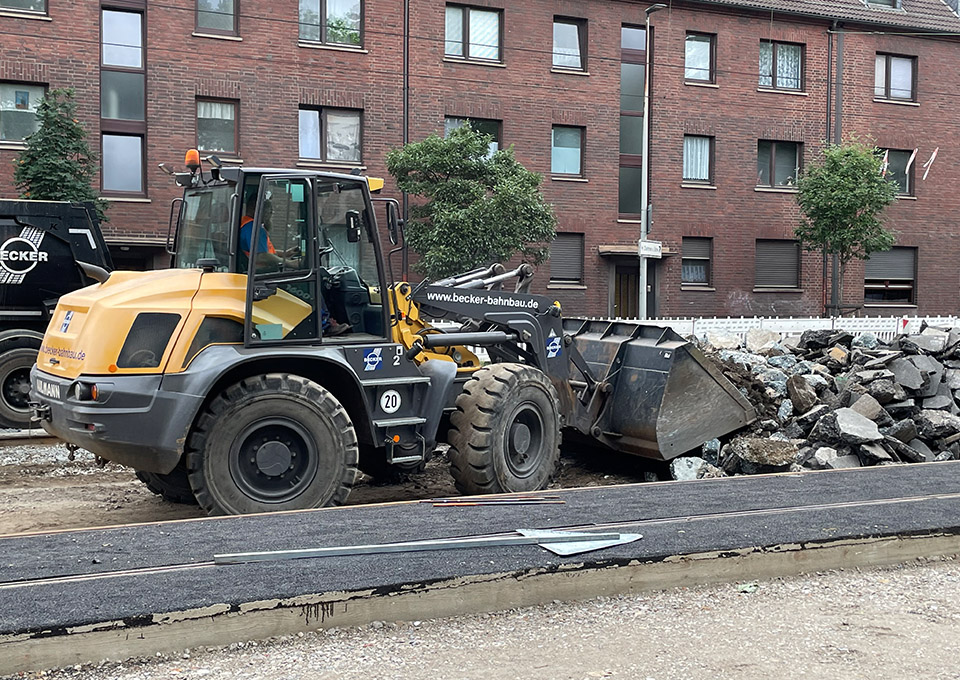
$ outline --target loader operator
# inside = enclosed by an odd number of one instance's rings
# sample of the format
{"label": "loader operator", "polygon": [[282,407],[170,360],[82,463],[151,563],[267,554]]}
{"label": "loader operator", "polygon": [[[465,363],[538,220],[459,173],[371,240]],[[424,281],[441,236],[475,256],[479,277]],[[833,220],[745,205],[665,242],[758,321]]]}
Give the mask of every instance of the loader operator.
{"label": "loader operator", "polygon": [[[297,246],[278,253],[269,236],[271,213],[270,203],[265,201],[263,230],[259,230],[257,250],[257,272],[276,270],[283,266],[295,269],[301,267],[302,257]],[[245,203],[245,214],[241,221],[239,236],[240,249],[249,261],[257,200],[256,192],[249,194]],[[348,324],[340,323],[330,315],[325,302],[321,300],[321,313],[322,333],[327,336],[338,336],[350,332],[353,328]]]}

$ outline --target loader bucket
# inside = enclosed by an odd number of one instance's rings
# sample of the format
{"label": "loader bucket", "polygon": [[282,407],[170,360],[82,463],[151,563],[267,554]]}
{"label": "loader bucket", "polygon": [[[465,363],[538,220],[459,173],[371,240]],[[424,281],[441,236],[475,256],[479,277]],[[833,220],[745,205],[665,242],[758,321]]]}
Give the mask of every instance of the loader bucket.
{"label": "loader bucket", "polygon": [[575,345],[589,366],[594,378],[609,385],[606,399],[589,434],[614,450],[665,461],[700,447],[706,441],[733,432],[753,422],[758,417],[749,402],[695,346],[670,329],[636,323],[565,319],[564,334],[572,336]]}

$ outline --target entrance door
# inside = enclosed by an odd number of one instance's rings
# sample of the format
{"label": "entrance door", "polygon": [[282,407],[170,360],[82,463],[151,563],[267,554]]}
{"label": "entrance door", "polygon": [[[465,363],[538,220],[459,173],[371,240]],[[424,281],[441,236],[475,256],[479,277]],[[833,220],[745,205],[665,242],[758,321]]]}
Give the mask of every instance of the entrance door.
{"label": "entrance door", "polygon": [[634,264],[615,265],[615,277],[613,311],[614,317],[627,318],[636,318],[639,314],[639,264]]}
{"label": "entrance door", "polygon": [[270,344],[315,343],[320,339],[321,321],[316,239],[316,216],[311,179],[300,176],[265,175],[261,178],[255,217],[241,225],[237,258],[248,258],[248,273],[245,328],[245,346]]}

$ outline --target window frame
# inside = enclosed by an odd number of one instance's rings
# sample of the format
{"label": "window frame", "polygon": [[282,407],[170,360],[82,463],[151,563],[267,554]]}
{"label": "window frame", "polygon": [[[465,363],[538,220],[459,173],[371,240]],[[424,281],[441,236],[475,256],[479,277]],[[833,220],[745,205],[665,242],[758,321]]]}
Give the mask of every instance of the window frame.
{"label": "window frame", "polygon": [[503,132],[503,121],[500,119],[494,119],[448,115],[444,115],[444,137],[448,136],[447,121],[459,121],[458,128],[469,123],[473,130],[482,134],[488,134],[478,128],[478,123],[493,124],[496,126],[496,133],[492,135],[497,146],[497,151],[503,150],[504,146],[502,134]]}
{"label": "window frame", "polygon": [[358,32],[359,36],[357,44],[337,42],[332,42],[327,39],[327,24],[326,17],[328,0],[319,0],[321,13],[320,36],[320,40],[315,40],[308,38],[304,38],[300,32],[300,27],[304,25],[299,19],[299,0],[298,1],[298,38],[299,42],[311,45],[323,45],[347,49],[363,49],[365,42],[365,24],[366,0],[359,0],[360,4],[360,15]]}
{"label": "window frame", "polygon": [[[715,186],[715,160],[716,140],[715,136],[692,134],[684,134],[681,152],[681,176],[682,184],[694,185]],[[685,152],[686,146],[685,142],[688,137],[695,137],[709,139],[708,174],[708,179],[693,179],[684,177],[683,167],[685,159]]]}
{"label": "window frame", "polygon": [[[754,285],[755,289],[770,290],[800,290],[802,281],[802,258],[800,244],[797,240],[792,239],[774,238],[757,238],[755,241],[755,251],[754,264],[755,274]],[[760,249],[761,243],[790,243],[794,245],[796,252],[796,280],[795,284],[784,285],[778,284],[762,284],[757,280]]]}
{"label": "window frame", "polygon": [[[364,149],[364,110],[344,107],[301,105],[298,108],[298,162],[319,163],[340,167],[355,167],[363,165]],[[359,159],[355,160],[327,160],[327,134],[328,128],[327,115],[330,111],[337,112],[349,112],[358,114],[358,137]],[[321,157],[317,158],[299,155],[301,150],[299,135],[299,116],[301,111],[315,111],[319,113],[318,119],[320,127],[319,138]]]}
{"label": "window frame", "polygon": [[42,0],[43,6],[43,10],[34,10],[17,7],[7,7],[0,3],[0,13],[24,14],[25,15],[41,17],[42,16],[49,16],[49,0]]}
{"label": "window frame", "polygon": [[[148,195],[146,167],[148,163],[147,122],[149,94],[147,72],[148,68],[147,49],[147,9],[145,0],[111,0],[101,4],[99,8],[99,66],[101,95],[100,110],[100,190],[102,195],[110,197],[144,198]],[[104,29],[103,14],[107,11],[140,14],[140,56],[141,66],[137,68],[105,64],[103,59]],[[141,191],[124,191],[105,188],[103,166],[105,162],[104,136],[134,137],[140,139],[140,156],[141,160],[140,175]],[[113,72],[143,74],[144,120],[132,120],[104,118],[102,106],[102,77],[104,72]]]}
{"label": "window frame", "polygon": [[195,32],[203,34],[231,36],[239,36],[240,0],[233,0],[234,5],[232,14],[233,26],[230,30],[219,29],[204,27],[200,25],[200,17],[201,13],[200,4],[200,0],[195,0]]}
{"label": "window frame", "polygon": [[588,70],[587,49],[588,44],[587,35],[587,27],[588,23],[586,19],[557,15],[555,14],[552,26],[555,33],[556,24],[561,24],[574,26],[577,30],[580,67],[565,66],[556,64],[555,60],[557,56],[556,47],[555,42],[552,47],[552,53],[551,68],[556,70],[578,72],[585,72]]}
{"label": "window frame", "polygon": [[[461,43],[463,55],[453,55],[446,52],[446,45],[449,41],[444,33],[444,59],[458,61],[486,64],[504,64],[504,9],[499,7],[489,7],[456,3],[444,3],[444,14],[447,8],[457,8],[462,11],[461,36]],[[480,57],[474,57],[470,55],[470,10],[474,10],[497,13],[498,19],[498,43],[497,47],[498,55],[496,59],[491,59]]]}
{"label": "window frame", "polygon": [[[240,101],[231,99],[208,97],[196,97],[196,131],[195,138],[196,148],[200,151],[206,153],[217,153],[226,155],[230,158],[240,158],[240,137],[239,133],[240,121]],[[234,140],[234,147],[233,151],[221,149],[200,149],[199,129],[200,125],[199,106],[201,102],[207,103],[226,104],[232,105],[234,110],[234,116],[233,120],[234,126],[233,134]]]}
{"label": "window frame", "polygon": [[[913,278],[909,280],[909,284],[905,283],[891,283],[892,281],[901,282],[907,281],[907,279],[881,278],[868,278],[866,270],[867,263],[865,263],[864,282],[864,306],[917,306],[917,281],[919,248],[911,246],[893,246],[890,250],[912,250],[913,264]],[[909,290],[908,302],[868,300],[866,296],[869,290],[880,291]]]}
{"label": "window frame", "polygon": [[[757,146],[757,155],[758,165],[757,182],[756,186],[759,188],[780,189],[780,190],[791,189],[796,190],[799,177],[803,167],[803,143],[794,141],[780,140],[758,139]],[[795,161],[796,175],[792,184],[778,184],[776,181],[776,158],[778,145],[793,145],[795,152]],[[765,142],[771,144],[771,150],[768,169],[770,184],[764,184],[760,183],[759,163],[760,144]]]}
{"label": "window frame", "polygon": [[[874,63],[875,66],[874,89],[873,95],[875,100],[895,102],[909,102],[916,103],[918,100],[917,94],[918,80],[918,58],[914,55],[910,55],[882,52],[877,51]],[[892,96],[891,91],[892,58],[908,59],[911,63],[912,76],[911,81],[911,95],[909,98],[897,97]],[[884,57],[885,71],[884,76],[884,95],[878,94],[876,90],[876,62],[879,57]]]}
{"label": "window frame", "polygon": [[880,7],[898,10],[902,9],[902,0],[890,0],[889,4],[883,0],[865,0],[865,4],[869,7]]}
{"label": "window frame", "polygon": [[[905,178],[908,186],[896,193],[897,197],[915,197],[915,191],[916,187],[915,178],[916,160],[910,167],[906,173]],[[909,157],[914,152],[907,150],[882,147],[881,150],[887,154],[888,170],[889,172],[889,154],[897,153],[900,154],[906,154],[908,158],[907,162],[909,162]]]}
{"label": "window frame", "polygon": [[[41,99],[44,99],[49,90],[49,83],[43,83],[31,82],[12,80],[0,80],[0,86],[5,85],[16,88],[16,86],[41,88],[43,93]],[[17,140],[4,140],[0,139],[0,146],[25,146],[24,138]]]}
{"label": "window frame", "polygon": [[[687,31],[685,35],[684,48],[685,46],[684,73],[684,83],[705,84],[716,84],[717,80],[716,72],[717,52],[717,34],[694,31]],[[708,78],[695,78],[687,76],[686,49],[687,41],[693,37],[707,38],[709,42],[709,71]]]}
{"label": "window frame", "polygon": [[[647,38],[645,26],[641,25],[621,24],[621,78],[620,83],[622,95],[623,80],[622,75],[623,65],[628,64],[643,67],[645,80],[648,76],[646,69],[646,50],[629,47],[624,47],[624,29],[642,32],[644,47],[651,47],[651,56],[653,56],[652,42]],[[622,141],[618,138],[618,219],[629,220],[640,220],[643,212],[622,212],[619,195],[623,187],[622,173],[625,168],[636,170],[643,168],[643,157],[641,153],[625,153],[619,149]],[[640,110],[623,109],[623,99],[621,95],[620,110],[620,128],[618,132],[622,135],[622,121],[624,117],[638,118],[641,122],[642,129],[646,130],[642,106]],[[651,26],[651,39],[654,34]],[[640,142],[642,146],[643,141],[641,136]]]}
{"label": "window frame", "polygon": [[[760,44],[768,44],[772,45],[771,79],[771,85],[758,84],[761,89],[769,89],[790,92],[806,92],[806,45],[802,43],[796,43],[785,41],[778,41],[766,39],[761,39]],[[783,46],[796,47],[800,47],[800,61],[799,86],[796,88],[781,86],[778,83],[778,56],[779,48]],[[763,77],[763,73],[758,73],[758,78]]]}
{"label": "window frame", "polygon": [[552,254],[553,250],[553,243],[562,238],[565,240],[574,241],[579,245],[579,277],[575,279],[571,278],[555,278],[553,271],[552,264],[549,272],[548,285],[559,286],[583,286],[585,281],[585,254],[586,250],[585,239],[585,234],[578,232],[557,232],[554,240],[551,244],[551,255],[550,262],[553,262]]}
{"label": "window frame", "polygon": [[[714,253],[714,241],[713,237],[692,236],[683,236],[681,239],[681,287],[711,288],[713,285],[713,270],[712,261]],[[688,281],[684,279],[684,263],[687,261],[706,262],[706,281]],[[707,241],[707,256],[687,256],[684,252],[683,243],[689,240]]]}
{"label": "window frame", "polygon": [[[585,178],[586,139],[586,128],[582,126],[559,124],[553,124],[551,127],[551,168],[550,172],[553,177],[569,178]],[[579,131],[580,139],[579,149],[580,153],[579,164],[580,165],[579,172],[573,173],[555,172],[553,169],[553,156],[555,147],[554,142],[554,133],[558,128],[575,130]]]}

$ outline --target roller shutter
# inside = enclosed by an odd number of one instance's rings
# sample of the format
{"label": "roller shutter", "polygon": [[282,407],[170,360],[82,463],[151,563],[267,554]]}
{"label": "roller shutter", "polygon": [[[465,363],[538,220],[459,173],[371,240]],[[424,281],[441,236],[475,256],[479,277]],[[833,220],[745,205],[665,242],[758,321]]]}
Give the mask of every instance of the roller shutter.
{"label": "roller shutter", "polygon": [[757,240],[756,245],[755,272],[755,286],[761,288],[776,287],[783,288],[787,287],[794,288],[799,287],[799,255],[800,251],[798,242],[790,240]]}

